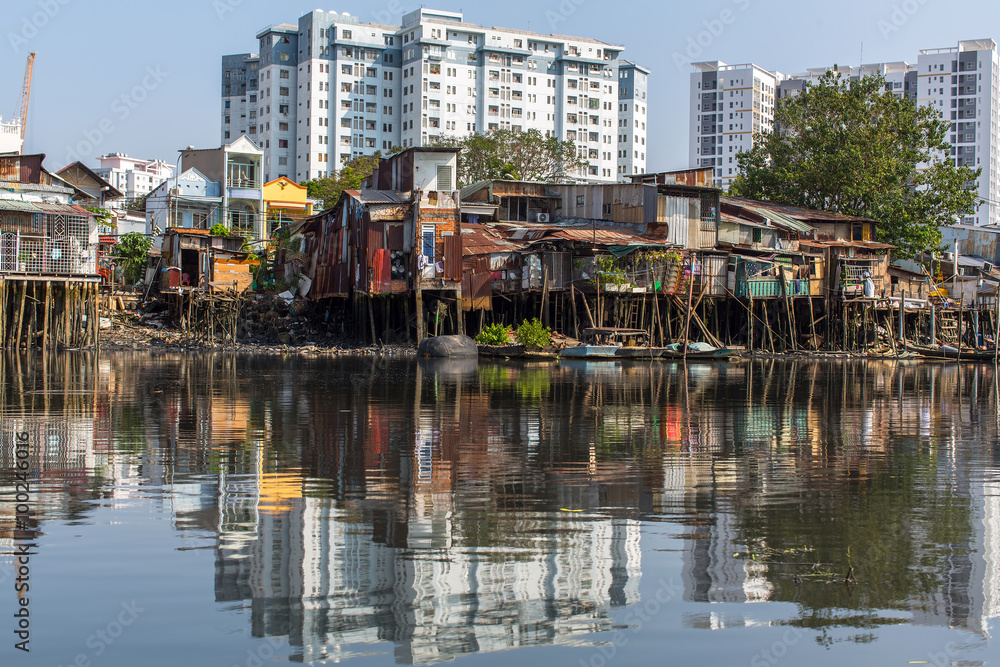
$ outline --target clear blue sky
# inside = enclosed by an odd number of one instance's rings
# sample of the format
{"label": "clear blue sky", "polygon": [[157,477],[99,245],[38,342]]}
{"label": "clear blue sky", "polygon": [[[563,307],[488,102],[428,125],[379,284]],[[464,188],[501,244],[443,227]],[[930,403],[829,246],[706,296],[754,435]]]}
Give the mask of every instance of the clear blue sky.
{"label": "clear blue sky", "polygon": [[[36,52],[25,152],[45,152],[47,168],[57,171],[76,155],[93,167],[97,155],[114,152],[175,162],[179,147],[220,145],[220,62],[224,54],[256,51],[255,32],[273,23],[292,22],[318,5],[308,2],[265,2],[261,0],[177,0],[168,3],[115,0],[6,0],[0,47],[0,115],[7,120],[18,105],[27,53]],[[687,167],[689,61],[719,59],[729,63],[751,62],[787,73],[830,64],[853,65],[863,56],[865,62],[904,60],[915,62],[919,49],[954,46],[959,39],[1000,38],[1000,4],[989,2],[948,3],[943,0],[846,0],[835,5],[774,0],[722,0],[701,3],[577,0],[507,0],[493,3],[425,2],[426,7],[463,11],[468,22],[590,37],[625,46],[624,56],[651,69],[649,108],[648,169],[661,170]],[[402,13],[421,6],[407,0],[343,1],[319,8],[351,13],[364,20],[399,21]]]}

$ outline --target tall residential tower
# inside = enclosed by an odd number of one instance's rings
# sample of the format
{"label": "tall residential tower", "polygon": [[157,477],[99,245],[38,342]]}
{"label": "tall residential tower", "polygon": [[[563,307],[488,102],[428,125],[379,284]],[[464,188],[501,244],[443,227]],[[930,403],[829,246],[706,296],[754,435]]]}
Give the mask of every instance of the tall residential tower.
{"label": "tall residential tower", "polygon": [[[243,54],[223,57],[222,140],[228,143],[244,132],[264,149],[264,180],[286,176],[299,182],[329,175],[350,159],[399,146],[425,146],[446,138],[458,138],[495,129],[536,130],[574,143],[587,166],[574,178],[609,183],[645,171],[648,69],[619,59],[623,47],[587,38],[545,35],[509,28],[487,28],[465,22],[462,13],[422,9],[404,15],[401,26],[362,22],[352,15],[314,10],[292,24],[274,25],[258,33],[259,55]],[[256,91],[248,82],[256,69]]]}
{"label": "tall residential tower", "polygon": [[[879,72],[886,80],[888,90],[937,110],[950,125],[947,140],[951,144],[950,155],[956,165],[983,169],[976,186],[982,203],[976,212],[962,219],[963,224],[975,225],[1000,224],[1000,137],[997,132],[1000,109],[1000,63],[996,41],[989,39],[960,41],[955,47],[920,50],[916,64],[900,61],[837,68],[844,77],[856,78]],[[752,65],[729,65],[719,62],[693,63],[696,70],[691,76],[691,114],[689,164],[694,167],[711,166],[716,169],[716,184],[727,188],[738,173],[735,153],[751,148],[754,135],[772,130],[775,98],[793,95],[834,67],[811,68],[800,74],[787,76]]]}

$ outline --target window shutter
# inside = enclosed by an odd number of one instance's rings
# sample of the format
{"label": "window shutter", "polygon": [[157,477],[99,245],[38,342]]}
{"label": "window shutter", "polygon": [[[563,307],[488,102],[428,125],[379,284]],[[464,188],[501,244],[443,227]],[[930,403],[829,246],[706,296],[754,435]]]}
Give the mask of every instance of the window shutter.
{"label": "window shutter", "polygon": [[452,190],[452,170],[450,165],[438,165],[437,170],[437,190],[447,192]]}

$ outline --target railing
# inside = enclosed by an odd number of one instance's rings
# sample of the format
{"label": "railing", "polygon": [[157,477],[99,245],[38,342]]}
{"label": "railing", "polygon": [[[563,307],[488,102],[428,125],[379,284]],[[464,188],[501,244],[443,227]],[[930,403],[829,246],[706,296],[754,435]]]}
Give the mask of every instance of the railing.
{"label": "railing", "polygon": [[17,232],[3,232],[0,236],[0,272],[45,275],[75,275],[96,273],[96,246],[81,244],[77,238],[69,237],[57,238],[30,236],[22,236]]}
{"label": "railing", "polygon": [[[755,278],[742,278],[737,281],[736,290],[736,296],[740,298],[779,298],[785,296],[781,279],[774,277],[759,277]],[[793,279],[787,281],[787,295],[791,297],[810,295],[811,279]]]}

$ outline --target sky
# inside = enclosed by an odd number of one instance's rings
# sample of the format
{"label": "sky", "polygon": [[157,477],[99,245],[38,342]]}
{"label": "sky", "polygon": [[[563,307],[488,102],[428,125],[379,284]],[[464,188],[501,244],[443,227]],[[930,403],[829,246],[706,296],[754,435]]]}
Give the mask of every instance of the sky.
{"label": "sky", "polygon": [[[192,145],[201,148],[217,147],[221,141],[221,56],[257,51],[256,33],[269,25],[295,21],[313,9],[351,13],[362,20],[395,23],[421,4],[403,0],[342,0],[326,7],[307,2],[248,0],[174,0],[168,3],[137,0],[4,0],[6,11],[0,30],[0,114],[6,121],[18,107],[28,52],[36,52],[24,152],[46,154],[45,167],[53,172],[78,159],[95,168],[97,156],[114,152],[175,163],[179,149]],[[920,49],[952,47],[963,39],[1000,38],[1000,3],[967,1],[958,5],[940,0],[843,0],[837,4],[766,0],[723,0],[679,3],[642,0],[603,2],[596,0],[513,0],[484,4],[424,0],[427,7],[464,12],[466,22],[593,38],[624,47],[622,57],[649,68],[647,170],[658,171],[688,167],[690,62],[718,59],[731,64],[752,62],[766,69],[795,74],[811,67],[902,60],[915,63]]]}

